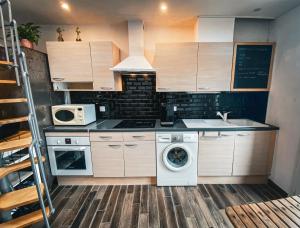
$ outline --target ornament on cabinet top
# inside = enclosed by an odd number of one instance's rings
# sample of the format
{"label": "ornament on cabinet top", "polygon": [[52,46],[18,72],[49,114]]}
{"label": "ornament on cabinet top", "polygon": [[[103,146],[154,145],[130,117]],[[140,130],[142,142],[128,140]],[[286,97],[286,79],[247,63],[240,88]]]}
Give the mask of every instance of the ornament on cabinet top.
{"label": "ornament on cabinet top", "polygon": [[81,37],[80,39],[80,34],[81,32],[79,28],[80,27],[76,27],[76,31],[75,31],[77,35],[76,40],[78,42],[82,41]]}
{"label": "ornament on cabinet top", "polygon": [[59,26],[56,30],[56,31],[58,34],[58,38],[56,39],[60,42],[63,42],[64,40],[62,33],[62,32],[65,30],[60,27]]}

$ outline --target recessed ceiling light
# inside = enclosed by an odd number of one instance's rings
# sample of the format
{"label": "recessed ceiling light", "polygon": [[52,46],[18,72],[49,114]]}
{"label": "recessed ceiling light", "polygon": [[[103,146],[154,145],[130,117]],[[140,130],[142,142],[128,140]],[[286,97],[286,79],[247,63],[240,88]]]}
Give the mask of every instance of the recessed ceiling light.
{"label": "recessed ceiling light", "polygon": [[70,11],[70,7],[68,3],[63,1],[61,1],[60,4],[62,9],[66,11]]}
{"label": "recessed ceiling light", "polygon": [[256,8],[252,11],[254,12],[258,12],[261,11],[261,8]]}
{"label": "recessed ceiling light", "polygon": [[166,12],[168,9],[168,7],[166,3],[165,2],[161,2],[160,4],[160,8],[161,12]]}

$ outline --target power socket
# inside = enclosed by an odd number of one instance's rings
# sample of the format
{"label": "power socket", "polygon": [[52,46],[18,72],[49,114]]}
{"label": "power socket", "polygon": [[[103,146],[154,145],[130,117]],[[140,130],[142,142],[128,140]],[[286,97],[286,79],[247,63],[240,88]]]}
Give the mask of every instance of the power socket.
{"label": "power socket", "polygon": [[106,107],[104,106],[99,106],[99,111],[101,112],[105,112],[106,111]]}
{"label": "power socket", "polygon": [[175,107],[173,109],[175,113],[177,110],[177,106],[173,106]]}

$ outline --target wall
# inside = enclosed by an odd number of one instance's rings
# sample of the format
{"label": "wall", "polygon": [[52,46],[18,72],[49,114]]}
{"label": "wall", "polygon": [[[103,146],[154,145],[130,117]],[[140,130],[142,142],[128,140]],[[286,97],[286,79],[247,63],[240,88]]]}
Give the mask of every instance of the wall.
{"label": "wall", "polygon": [[272,25],[270,38],[277,42],[277,46],[276,51],[272,82],[270,95],[267,114],[267,122],[276,125],[280,127],[276,148],[271,178],[278,185],[288,192],[293,192],[293,182],[298,181],[298,185],[300,181],[299,173],[293,178],[297,161],[299,159],[300,147],[300,122],[299,120],[300,114],[300,31],[299,27],[300,21],[300,7],[298,7],[278,18]]}
{"label": "wall", "polygon": [[178,93],[157,93],[155,90],[155,76],[138,76],[134,77],[130,76],[123,76],[123,92],[71,92],[72,103],[93,103],[106,106],[106,113],[97,113],[97,118],[130,119],[160,119],[160,102],[173,104],[177,106],[177,111],[175,115],[178,119],[191,118],[217,118],[216,111],[231,111],[230,118],[249,118],[255,120],[264,122],[265,118],[268,96],[268,92],[254,93],[230,93],[226,92],[214,94],[201,94],[177,92]]}

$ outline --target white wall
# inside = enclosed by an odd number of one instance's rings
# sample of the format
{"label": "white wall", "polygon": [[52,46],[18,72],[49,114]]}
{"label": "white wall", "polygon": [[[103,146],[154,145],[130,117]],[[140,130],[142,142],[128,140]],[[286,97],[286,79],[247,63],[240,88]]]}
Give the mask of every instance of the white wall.
{"label": "white wall", "polygon": [[[274,21],[271,27],[271,40],[277,41],[277,43],[272,82],[267,113],[267,122],[280,127],[279,133],[277,141],[273,165],[271,179],[286,191],[290,193],[293,191],[293,186],[295,185],[293,177],[295,172],[296,165],[300,156],[298,156],[300,152],[300,26],[300,7],[298,7],[283,15]],[[297,176],[299,185],[300,179],[300,172]]]}

